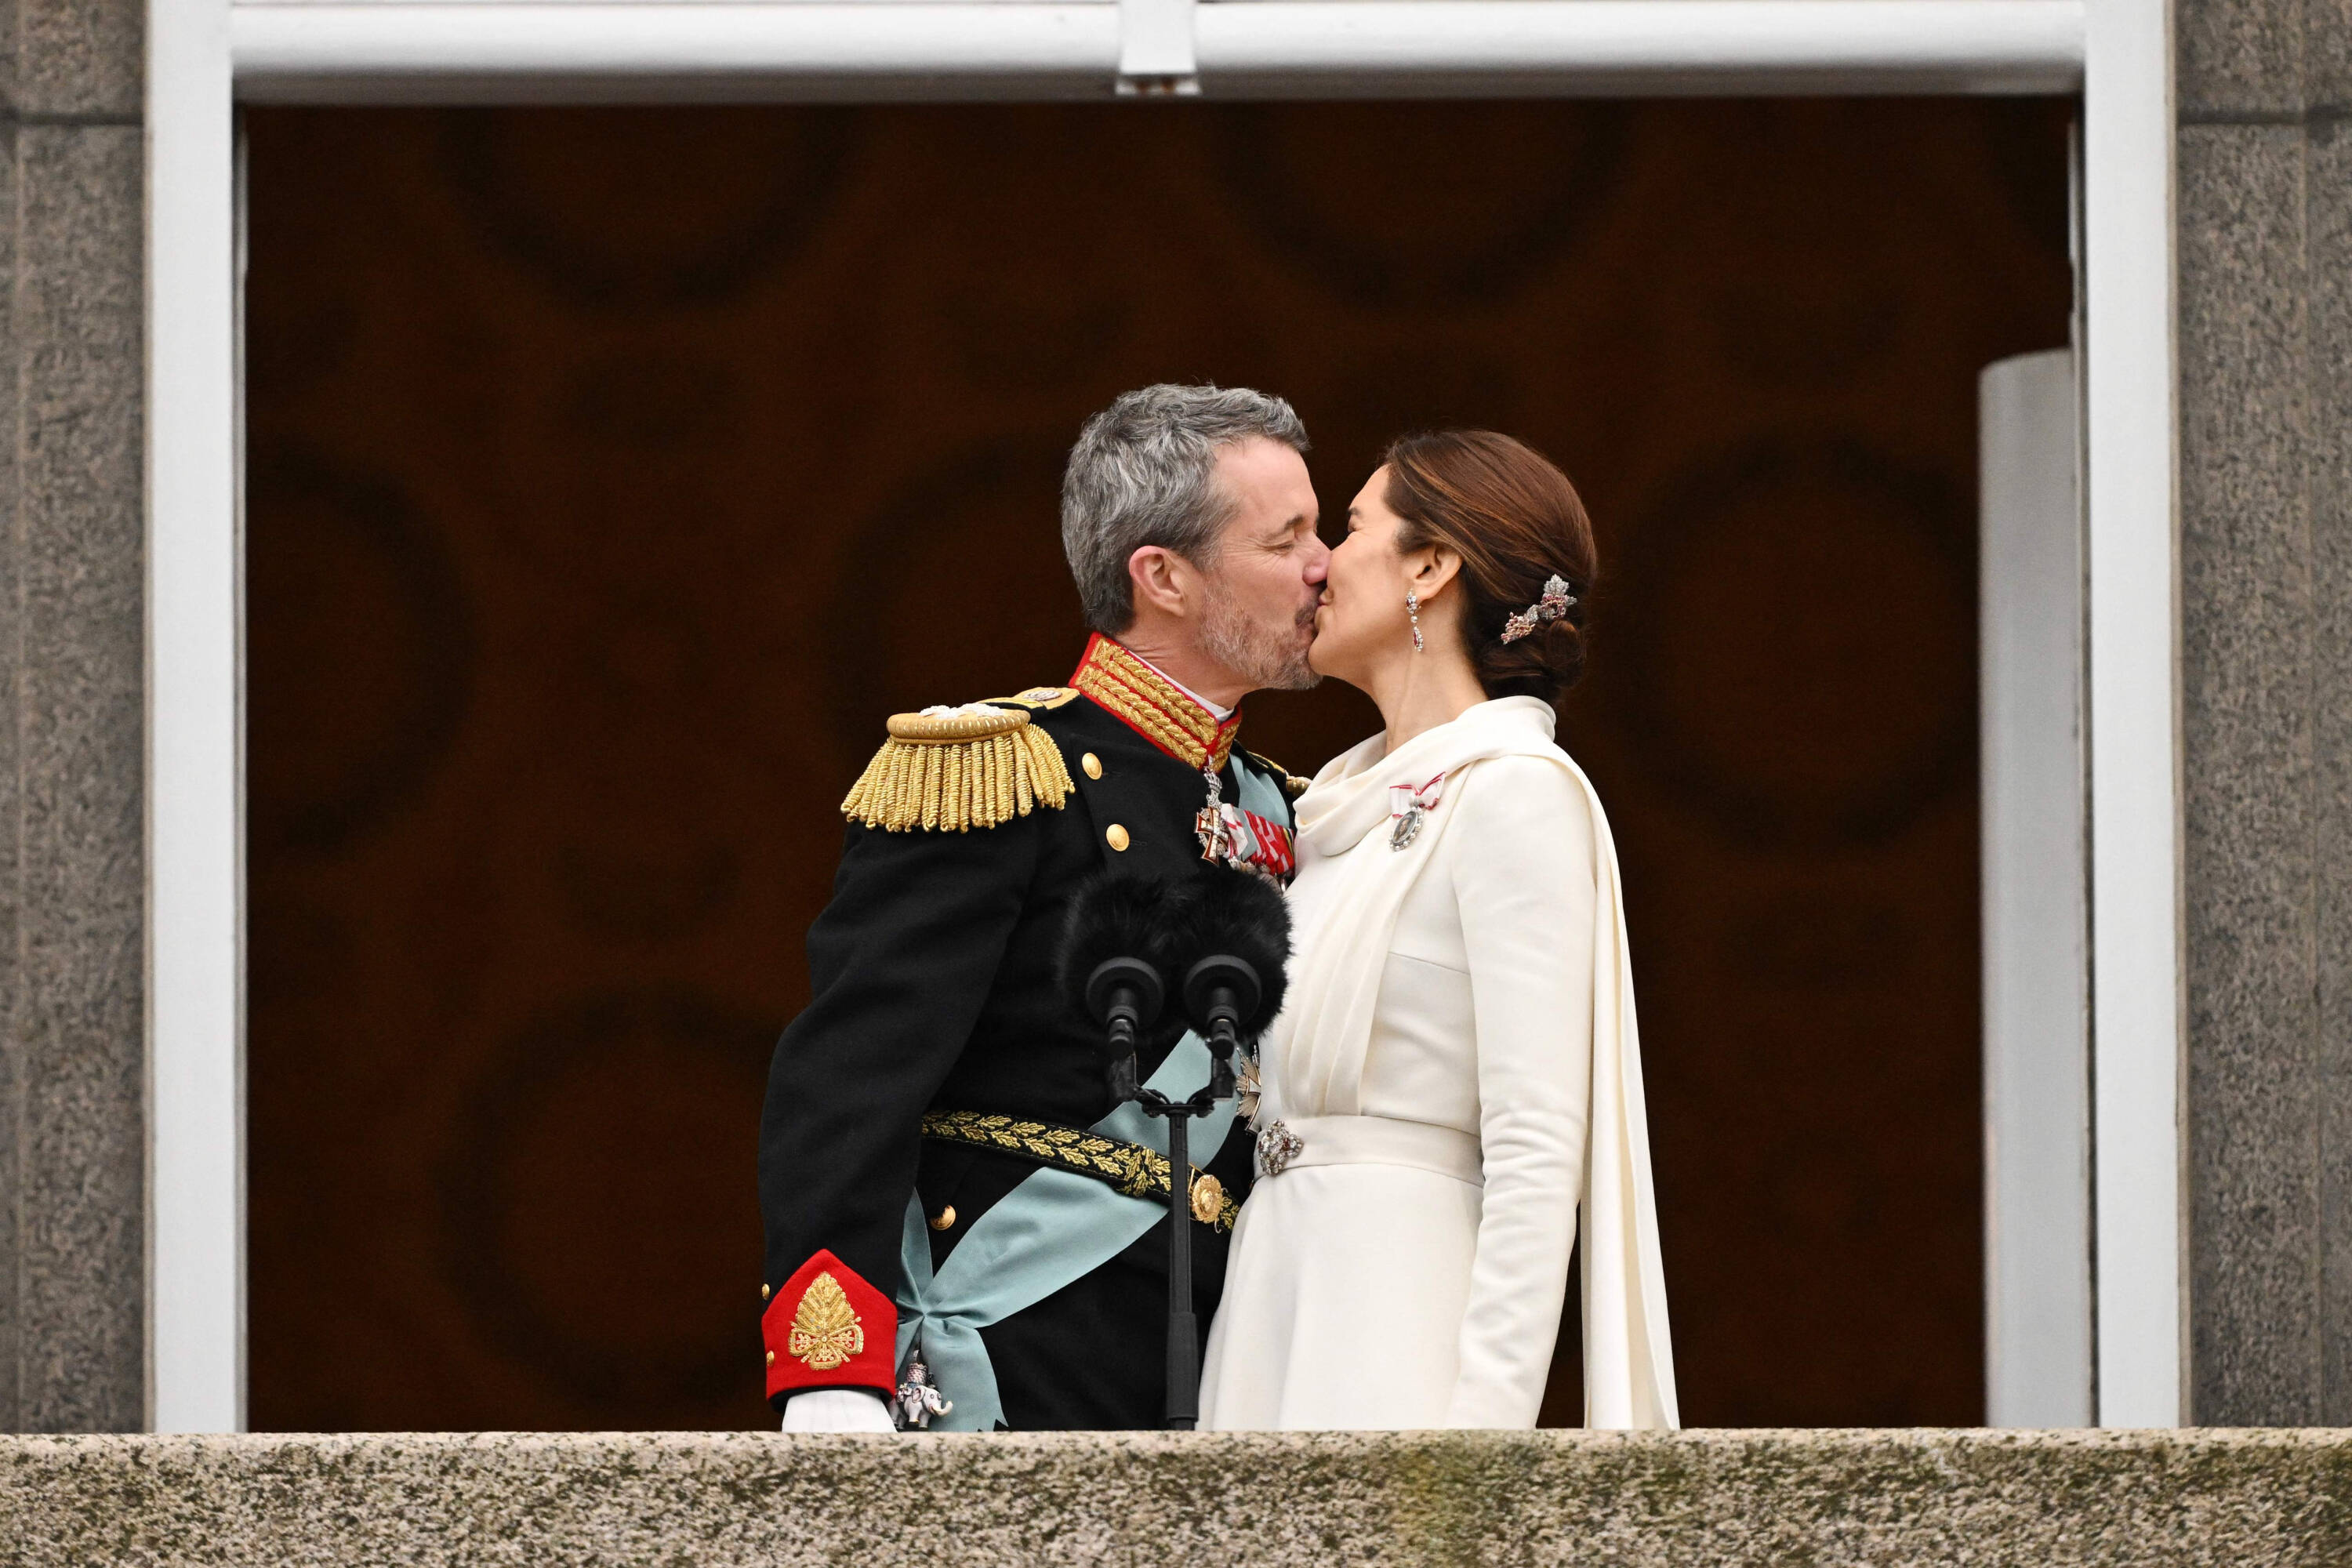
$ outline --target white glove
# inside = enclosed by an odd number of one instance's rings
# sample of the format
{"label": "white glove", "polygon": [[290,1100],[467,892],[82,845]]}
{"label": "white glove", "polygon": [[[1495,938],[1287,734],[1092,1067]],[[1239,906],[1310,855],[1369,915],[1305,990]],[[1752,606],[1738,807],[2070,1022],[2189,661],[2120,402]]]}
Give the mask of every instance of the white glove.
{"label": "white glove", "polygon": [[788,1433],[895,1433],[897,1429],[887,1405],[877,1392],[862,1388],[817,1389],[793,1394],[786,1402],[780,1430]]}

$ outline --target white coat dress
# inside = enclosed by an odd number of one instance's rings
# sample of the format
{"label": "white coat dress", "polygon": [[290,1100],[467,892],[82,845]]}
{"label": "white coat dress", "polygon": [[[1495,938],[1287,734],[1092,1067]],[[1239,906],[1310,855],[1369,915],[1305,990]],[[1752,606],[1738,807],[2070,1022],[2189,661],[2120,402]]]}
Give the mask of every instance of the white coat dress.
{"label": "white coat dress", "polygon": [[1586,1425],[1671,1427],[1676,1416],[1617,868],[1605,818],[1584,776],[1553,742],[1553,710],[1537,699],[1507,698],[1480,704],[1386,754],[1378,735],[1328,764],[1298,802],[1299,869],[1290,894],[1295,947],[1288,1002],[1262,1046],[1261,1173],[1239,1217],[1203,1368],[1202,1426],[1212,1429],[1531,1427],[1539,1409],[1558,1331],[1580,1207],[1585,1216]]}

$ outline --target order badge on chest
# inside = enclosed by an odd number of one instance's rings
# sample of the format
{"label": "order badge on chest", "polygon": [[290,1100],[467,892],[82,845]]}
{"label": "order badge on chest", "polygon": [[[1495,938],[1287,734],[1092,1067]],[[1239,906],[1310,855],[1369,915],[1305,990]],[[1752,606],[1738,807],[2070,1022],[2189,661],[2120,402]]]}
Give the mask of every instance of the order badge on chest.
{"label": "order badge on chest", "polygon": [[[1285,803],[1277,786],[1263,782],[1246,769],[1239,770],[1241,803],[1224,801],[1223,778],[1213,765],[1202,768],[1207,798],[1194,818],[1194,834],[1202,847],[1202,860],[1256,875],[1283,888],[1295,869],[1296,860],[1290,830],[1279,824]],[[1253,785],[1262,788],[1268,798],[1252,803]]]}
{"label": "order badge on chest", "polygon": [[1406,784],[1390,786],[1392,826],[1388,844],[1392,851],[1401,851],[1408,847],[1418,838],[1428,816],[1441,803],[1445,774],[1441,772],[1421,785]]}

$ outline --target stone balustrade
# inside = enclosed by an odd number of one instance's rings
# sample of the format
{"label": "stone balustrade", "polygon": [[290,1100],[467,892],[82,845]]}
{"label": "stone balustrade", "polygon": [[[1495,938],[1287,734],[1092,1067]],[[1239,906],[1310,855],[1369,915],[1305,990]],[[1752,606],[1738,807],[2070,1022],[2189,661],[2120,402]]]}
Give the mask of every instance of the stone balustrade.
{"label": "stone balustrade", "polygon": [[1231,1436],[1147,1433],[875,1438],[733,1433],[0,1437],[0,1556],[25,1568],[89,1564],[658,1565],[955,1563],[961,1568],[1093,1563],[1334,1568],[1340,1564],[1909,1565],[2342,1564],[2352,1562],[2352,1431],[2209,1430],[2150,1433],[1738,1430],[1645,1437],[1578,1433]]}

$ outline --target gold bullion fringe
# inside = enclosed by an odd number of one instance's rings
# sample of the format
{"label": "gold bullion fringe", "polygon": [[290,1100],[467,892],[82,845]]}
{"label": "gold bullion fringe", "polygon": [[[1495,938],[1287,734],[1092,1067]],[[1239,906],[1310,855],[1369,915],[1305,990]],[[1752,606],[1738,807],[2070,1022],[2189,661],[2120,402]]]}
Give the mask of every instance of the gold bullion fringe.
{"label": "gold bullion fringe", "polygon": [[[925,1136],[992,1150],[1102,1181],[1125,1195],[1167,1203],[1171,1193],[1171,1163],[1166,1156],[1148,1147],[1072,1128],[1003,1115],[956,1110],[932,1110],[923,1116],[920,1128]],[[1212,1228],[1230,1231],[1239,1206],[1223,1195],[1222,1187],[1194,1166],[1195,1201],[1207,1198],[1218,1205]],[[1204,1181],[1211,1189],[1205,1193],[1197,1190]]]}
{"label": "gold bullion fringe", "polygon": [[1058,748],[1048,733],[1025,722],[1026,714],[1014,713],[1024,723],[1000,733],[970,739],[931,742],[890,738],[879,750],[842,803],[841,809],[848,818],[886,831],[984,829],[1028,814],[1039,804],[1059,809],[1075,788]]}

